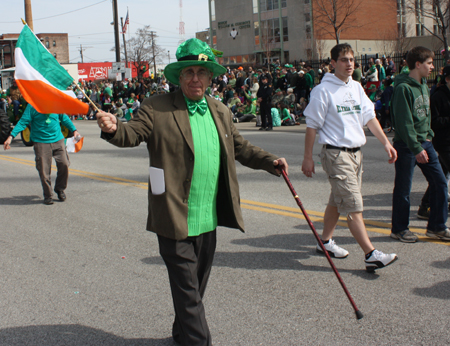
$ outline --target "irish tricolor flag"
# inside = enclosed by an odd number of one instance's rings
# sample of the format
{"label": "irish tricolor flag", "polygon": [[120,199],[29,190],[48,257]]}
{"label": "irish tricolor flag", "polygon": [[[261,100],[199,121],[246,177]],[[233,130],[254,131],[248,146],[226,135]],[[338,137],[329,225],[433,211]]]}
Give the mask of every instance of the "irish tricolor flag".
{"label": "irish tricolor flag", "polygon": [[67,90],[74,80],[69,74],[57,61],[54,57],[43,45],[27,25],[25,25],[19,37],[15,51],[15,78],[18,86],[25,100],[29,103],[39,112],[44,114],[55,113],[59,114],[63,113],[71,115],[82,114],[87,114],[89,107],[86,103],[79,101],[72,90]]}

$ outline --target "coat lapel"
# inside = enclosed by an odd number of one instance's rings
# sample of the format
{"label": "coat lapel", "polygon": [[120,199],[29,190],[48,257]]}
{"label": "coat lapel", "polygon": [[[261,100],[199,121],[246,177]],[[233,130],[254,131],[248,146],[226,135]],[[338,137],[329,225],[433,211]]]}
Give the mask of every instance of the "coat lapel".
{"label": "coat lapel", "polygon": [[183,94],[180,89],[175,95],[174,103],[175,109],[173,113],[175,119],[181,132],[191,151],[194,153],[194,147],[192,133],[190,125],[186,102],[185,102]]}

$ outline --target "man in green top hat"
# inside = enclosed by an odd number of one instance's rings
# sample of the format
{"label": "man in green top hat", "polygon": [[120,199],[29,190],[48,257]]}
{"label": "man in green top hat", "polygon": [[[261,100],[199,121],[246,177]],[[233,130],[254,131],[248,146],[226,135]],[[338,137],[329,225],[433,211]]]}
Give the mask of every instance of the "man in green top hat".
{"label": "man in green top hat", "polygon": [[240,198],[235,164],[235,160],[253,169],[262,169],[277,175],[280,167],[287,169],[287,162],[251,144],[241,136],[234,126],[230,110],[222,103],[204,94],[213,78],[224,73],[226,69],[217,63],[209,45],[197,39],[189,39],[179,46],[176,53],[177,61],[166,66],[163,74],[171,83],[181,86],[177,92],[159,95],[144,100],[138,113],[138,117],[125,124],[117,121],[113,115],[101,112],[97,115],[103,138],[116,146],[125,147],[137,146],[142,142],[146,141],[150,159],[150,176],[147,230],[157,233],[160,253],[167,267],[175,312],[172,334],[175,341],[183,345],[207,346],[212,344],[202,301],[212,265],[216,244],[216,226],[223,226],[245,230],[239,202]]}

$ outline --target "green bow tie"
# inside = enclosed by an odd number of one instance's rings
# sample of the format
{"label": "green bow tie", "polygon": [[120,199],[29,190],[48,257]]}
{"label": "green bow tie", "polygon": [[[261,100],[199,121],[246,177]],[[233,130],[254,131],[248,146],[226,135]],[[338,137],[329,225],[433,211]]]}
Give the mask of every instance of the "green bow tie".
{"label": "green bow tie", "polygon": [[201,99],[203,100],[195,101],[191,100],[186,98],[186,100],[188,111],[190,115],[194,115],[197,112],[203,115],[205,114],[208,108],[208,105],[205,98]]}

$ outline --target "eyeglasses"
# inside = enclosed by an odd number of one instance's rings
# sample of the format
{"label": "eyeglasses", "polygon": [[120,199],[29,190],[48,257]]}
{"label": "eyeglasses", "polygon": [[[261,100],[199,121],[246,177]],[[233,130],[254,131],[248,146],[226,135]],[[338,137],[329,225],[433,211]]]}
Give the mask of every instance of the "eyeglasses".
{"label": "eyeglasses", "polygon": [[210,77],[210,72],[206,70],[201,70],[196,73],[192,70],[188,70],[181,73],[181,76],[187,80],[192,80],[196,74],[198,79],[206,79]]}
{"label": "eyeglasses", "polygon": [[344,63],[353,62],[354,62],[354,58],[342,58],[338,59],[338,60]]}

